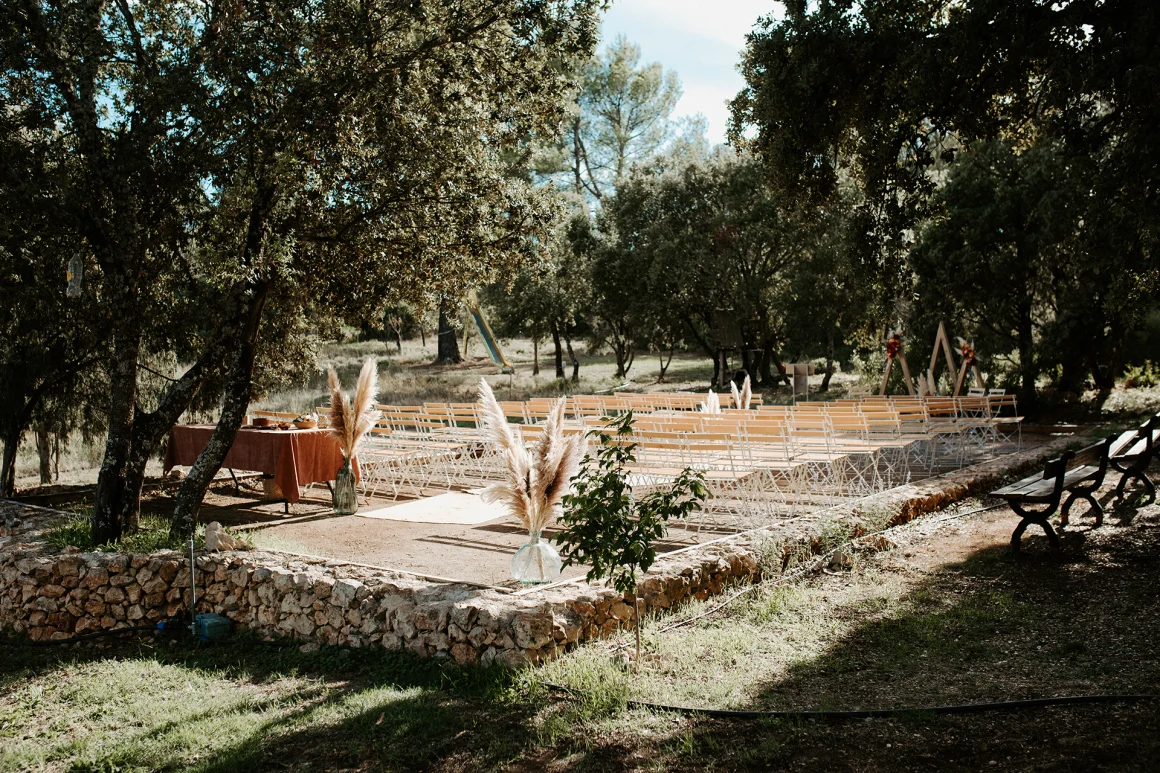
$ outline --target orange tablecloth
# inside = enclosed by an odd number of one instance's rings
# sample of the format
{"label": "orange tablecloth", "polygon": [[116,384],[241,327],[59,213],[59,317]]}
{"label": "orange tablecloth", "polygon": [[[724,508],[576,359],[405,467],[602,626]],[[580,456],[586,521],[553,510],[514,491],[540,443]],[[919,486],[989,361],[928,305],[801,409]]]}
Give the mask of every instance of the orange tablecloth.
{"label": "orange tablecloth", "polygon": [[[254,471],[272,475],[288,501],[294,503],[300,499],[299,486],[334,480],[343,460],[338,442],[326,429],[288,430],[241,428],[238,432],[232,446],[223,463],[227,469]],[[191,466],[205,447],[216,425],[177,425],[171,431],[164,462],[166,472],[174,466]],[[357,476],[357,458],[353,465]]]}

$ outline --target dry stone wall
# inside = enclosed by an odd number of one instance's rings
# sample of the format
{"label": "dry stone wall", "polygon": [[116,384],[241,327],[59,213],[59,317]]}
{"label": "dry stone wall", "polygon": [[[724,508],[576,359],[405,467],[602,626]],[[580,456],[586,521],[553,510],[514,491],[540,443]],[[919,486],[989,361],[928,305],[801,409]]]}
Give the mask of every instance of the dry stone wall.
{"label": "dry stone wall", "polygon": [[[436,583],[331,561],[296,560],[264,551],[197,554],[198,612],[214,611],[261,635],[291,638],[312,644],[406,648],[422,656],[450,658],[463,665],[500,663],[512,666],[540,662],[582,641],[603,637],[633,625],[632,599],[602,586],[576,583],[547,587],[523,596],[458,584]],[[51,514],[0,501],[0,627],[39,640],[68,638],[93,631],[153,624],[188,609],[190,596],[189,557],[176,552],[133,555],[52,551],[40,538]],[[638,586],[648,611],[670,610],[692,598],[705,599],[731,584],[761,579],[761,554],[775,532],[783,541],[788,531],[772,529],[662,557]],[[1065,440],[937,479],[908,486],[863,501],[836,518],[860,519],[866,507],[888,507],[898,523],[998,484],[999,478],[1040,464],[1066,444]],[[796,544],[810,545],[812,523],[803,523]]]}
{"label": "dry stone wall", "polygon": [[[413,650],[418,655],[451,658],[461,664],[526,664],[546,659],[581,641],[600,637],[633,625],[631,601],[606,588],[572,584],[524,597],[455,584],[435,584],[330,562],[290,561],[275,554],[256,552],[197,555],[198,611],[216,611],[251,631],[321,644]],[[190,604],[188,558],[172,551],[139,556],[98,553],[52,554],[32,540],[9,546],[0,557],[0,625],[35,640],[62,639],[92,631],[150,624],[174,616]],[[733,581],[755,579],[758,567],[752,557],[733,555],[723,546],[704,555],[689,556],[672,576],[648,578],[642,585],[643,596],[652,607],[668,607],[688,597],[706,598]]]}

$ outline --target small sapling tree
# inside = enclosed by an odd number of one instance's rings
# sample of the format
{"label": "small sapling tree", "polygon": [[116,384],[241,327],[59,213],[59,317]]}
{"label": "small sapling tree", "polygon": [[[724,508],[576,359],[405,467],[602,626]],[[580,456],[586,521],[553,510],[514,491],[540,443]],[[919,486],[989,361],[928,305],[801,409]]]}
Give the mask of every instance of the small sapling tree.
{"label": "small sapling tree", "polygon": [[599,443],[598,449],[585,455],[580,472],[572,481],[573,490],[563,500],[562,531],[557,539],[566,566],[585,564],[592,566],[587,575],[587,581],[606,580],[621,594],[633,593],[636,624],[636,669],[641,659],[641,601],[637,592],[637,573],[647,571],[656,559],[655,541],[665,536],[669,519],[682,519],[703,504],[707,494],[703,473],[687,468],[677,475],[669,488],[652,492],[635,501],[628,482],[629,470],[635,463],[637,445],[632,439],[633,416],[629,412],[604,428],[590,433]]}

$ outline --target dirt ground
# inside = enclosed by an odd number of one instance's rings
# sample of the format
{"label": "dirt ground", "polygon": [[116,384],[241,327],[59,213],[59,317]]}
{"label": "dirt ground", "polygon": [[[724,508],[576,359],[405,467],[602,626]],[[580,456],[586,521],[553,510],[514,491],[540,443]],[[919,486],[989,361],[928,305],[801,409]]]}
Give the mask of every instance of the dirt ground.
{"label": "dirt ground", "polygon": [[[327,488],[319,486],[304,490],[304,496],[287,511],[283,503],[261,499],[255,478],[242,479],[239,494],[232,484],[224,480],[211,488],[199,517],[204,522],[215,520],[245,533],[260,548],[325,557],[437,577],[505,587],[519,585],[511,578],[510,561],[517,549],[528,541],[526,530],[514,517],[500,518],[473,525],[412,522],[352,516],[335,516]],[[655,543],[659,553],[666,553],[720,537],[729,532],[707,526],[699,530],[694,526],[674,525],[667,539]],[[142,505],[142,512],[170,516],[176,487],[152,490]],[[360,513],[407,503],[414,499],[375,499],[360,504]],[[584,575],[588,567],[565,567],[560,580]],[[546,540],[555,540],[556,528],[544,531]]]}

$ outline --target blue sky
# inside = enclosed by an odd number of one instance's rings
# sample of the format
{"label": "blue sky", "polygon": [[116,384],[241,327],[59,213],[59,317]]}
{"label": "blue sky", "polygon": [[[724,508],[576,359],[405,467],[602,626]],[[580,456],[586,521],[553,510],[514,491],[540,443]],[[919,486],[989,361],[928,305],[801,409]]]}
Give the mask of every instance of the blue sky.
{"label": "blue sky", "polygon": [[760,16],[781,11],[780,4],[772,0],[615,0],[603,22],[603,41],[609,41],[621,33],[641,46],[644,62],[659,61],[666,70],[673,69],[680,75],[684,94],[676,110],[678,117],[703,113],[709,121],[709,140],[714,143],[724,142],[728,113],[725,103],[743,87],[743,80],[736,70],[747,34]]}

